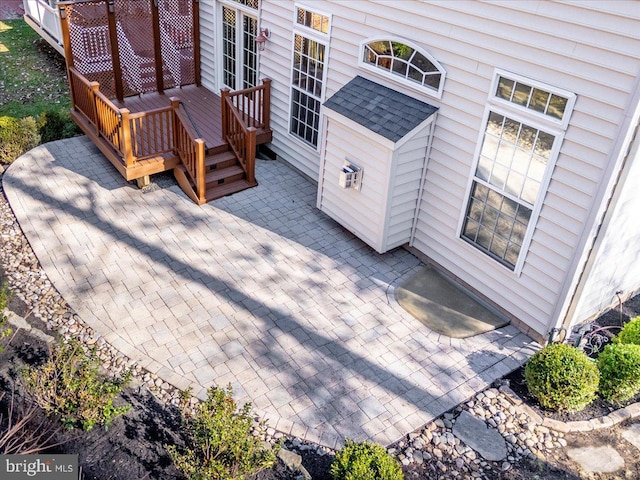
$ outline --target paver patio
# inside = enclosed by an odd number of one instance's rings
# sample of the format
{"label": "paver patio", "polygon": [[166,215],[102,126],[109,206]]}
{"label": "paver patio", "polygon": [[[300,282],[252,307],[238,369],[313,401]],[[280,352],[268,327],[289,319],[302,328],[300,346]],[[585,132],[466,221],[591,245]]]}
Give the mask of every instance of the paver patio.
{"label": "paver patio", "polygon": [[123,353],[168,382],[182,389],[192,386],[201,399],[209,386],[232,384],[238,401],[250,401],[275,429],[331,447],[339,446],[345,437],[388,444],[428,422],[518,366],[534,352],[538,345],[512,326],[463,340],[440,337],[405,312],[396,302],[393,288],[424,265],[403,248],[381,256],[315,208],[317,186],[280,161],[257,161],[259,187],[198,207],[176,186],[144,193],[126,182],[84,136],[39,146],[16,161],[4,175],[4,189],[20,224],[51,281],[85,322]]}

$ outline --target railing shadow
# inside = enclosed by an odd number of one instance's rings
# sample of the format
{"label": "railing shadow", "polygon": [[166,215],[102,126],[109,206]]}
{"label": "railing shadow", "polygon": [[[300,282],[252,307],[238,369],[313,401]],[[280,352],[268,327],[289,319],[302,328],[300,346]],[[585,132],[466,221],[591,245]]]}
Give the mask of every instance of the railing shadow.
{"label": "railing shadow", "polygon": [[[312,208],[308,203],[301,213],[300,228],[287,233],[317,250],[303,252],[290,242],[293,252],[284,251],[274,242],[258,242],[263,251],[245,248],[231,252],[246,265],[265,260],[270,264],[270,274],[280,278],[295,274],[281,261],[282,255],[303,256],[311,272],[342,276],[356,286],[356,294],[347,298],[331,298],[336,293],[324,291],[322,276],[306,285],[287,284],[284,294],[289,300],[285,302],[268,302],[238,285],[250,284],[252,274],[234,270],[238,278],[231,282],[224,275],[225,261],[219,258],[213,242],[225,240],[206,237],[192,238],[194,225],[214,234],[220,230],[240,234],[239,224],[224,225],[234,214],[216,217],[211,209],[199,208],[170,196],[155,196],[154,218],[136,217],[135,209],[143,204],[142,197],[125,196],[120,204],[105,205],[95,197],[101,193],[91,188],[85,189],[81,199],[71,201],[50,191],[38,177],[18,173],[18,164],[9,169],[6,192],[11,202],[18,196],[30,197],[48,211],[42,218],[55,224],[60,213],[103,237],[101,250],[91,253],[96,265],[85,265],[87,282],[70,285],[74,299],[90,298],[97,285],[115,284],[128,299],[126,281],[110,278],[100,259],[110,253],[110,245],[121,245],[142,264],[149,263],[154,278],[166,288],[167,299],[178,285],[189,283],[231,307],[233,313],[220,318],[221,325],[215,325],[211,314],[205,324],[213,331],[233,327],[239,335],[222,344],[216,342],[215,336],[209,336],[210,354],[201,365],[213,368],[223,361],[232,366],[245,363],[247,368],[214,377],[216,381],[235,378],[238,392],[265,405],[281,406],[296,401],[301,408],[288,414],[288,421],[324,433],[329,437],[377,438],[386,443],[440,414],[465,399],[452,393],[460,385],[471,380],[473,374],[465,367],[470,345],[442,346],[417,325],[415,330],[390,322],[393,309],[380,303],[379,292],[401,274],[420,264],[406,252],[391,252],[382,262],[357,240],[338,229],[334,231],[338,242],[316,243],[303,235],[322,235],[335,227],[305,216]],[[99,160],[77,164],[78,158],[64,159],[53,144],[51,148],[56,165],[98,182],[103,175],[117,175]],[[277,218],[277,208],[268,215],[266,209],[274,209],[277,199],[262,199],[259,207],[246,196],[238,205],[254,204],[257,218],[244,207],[239,210],[248,216],[247,222],[269,223],[262,217]],[[255,377],[245,382],[237,381],[252,364],[269,377],[261,379],[268,386],[269,378],[278,380],[269,391],[259,394],[248,387]],[[375,311],[354,318],[348,310],[357,297],[376,301]],[[134,339],[126,336],[127,327],[134,317],[110,319],[133,350],[145,355]],[[511,332],[484,337],[487,342],[496,341],[494,348],[518,339],[520,334]],[[80,266],[69,251],[68,265],[55,265],[58,272],[75,271]],[[201,263],[186,261],[180,249],[197,251],[204,258]],[[164,244],[162,236],[166,227],[179,243]],[[136,224],[133,230],[124,225],[125,217],[133,214]],[[411,422],[395,425],[391,419],[411,417]],[[43,258],[50,255],[34,242],[36,253]],[[202,377],[201,385],[206,386],[215,380]],[[282,231],[286,233],[285,226],[279,226],[268,235]],[[79,148],[75,156],[81,158],[86,150]],[[323,312],[322,316],[310,315],[308,310]],[[28,238],[36,235],[24,225]],[[328,319],[341,319],[337,327]],[[110,216],[121,210],[120,218]],[[253,322],[242,322],[250,316]]]}

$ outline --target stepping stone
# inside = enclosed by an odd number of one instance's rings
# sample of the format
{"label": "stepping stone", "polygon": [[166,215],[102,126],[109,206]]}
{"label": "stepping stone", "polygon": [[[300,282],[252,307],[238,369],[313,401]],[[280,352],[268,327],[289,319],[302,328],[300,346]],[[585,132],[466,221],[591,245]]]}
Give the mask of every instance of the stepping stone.
{"label": "stepping stone", "polygon": [[453,434],[468,446],[480,454],[485,459],[491,461],[501,461],[507,457],[507,449],[505,440],[497,430],[488,426],[485,422],[475,417],[466,411],[462,411],[458,417],[453,427]]}
{"label": "stepping stone", "polygon": [[634,445],[638,449],[640,449],[640,424],[635,424],[623,430],[622,437],[630,443]]}
{"label": "stepping stone", "polygon": [[590,447],[576,448],[567,450],[567,455],[582,467],[586,472],[599,473],[612,473],[624,467],[624,460],[616,450],[610,445],[599,447]]}

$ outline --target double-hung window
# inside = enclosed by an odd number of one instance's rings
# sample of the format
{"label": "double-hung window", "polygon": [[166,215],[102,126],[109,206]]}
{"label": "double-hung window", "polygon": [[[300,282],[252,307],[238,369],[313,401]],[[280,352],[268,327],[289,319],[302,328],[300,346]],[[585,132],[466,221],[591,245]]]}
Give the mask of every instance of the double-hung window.
{"label": "double-hung window", "polygon": [[320,124],[319,118],[325,83],[327,46],[330,27],[330,19],[328,15],[321,14],[297,5],[294,26],[292,79],[291,84],[291,102],[290,133],[313,147],[317,147]]}
{"label": "double-hung window", "polygon": [[574,94],[518,76],[504,72],[497,72],[494,80],[481,136],[467,203],[461,229],[461,237],[465,240],[512,270],[520,272],[542,202],[575,100]]}

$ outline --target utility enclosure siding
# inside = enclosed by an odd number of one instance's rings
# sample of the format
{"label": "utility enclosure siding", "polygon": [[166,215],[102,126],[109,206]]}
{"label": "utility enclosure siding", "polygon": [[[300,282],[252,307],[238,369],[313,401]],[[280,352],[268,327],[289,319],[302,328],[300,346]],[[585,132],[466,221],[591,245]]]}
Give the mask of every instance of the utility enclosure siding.
{"label": "utility enclosure siding", "polygon": [[[600,12],[596,3],[512,2],[340,2],[323,2],[323,9],[333,15],[327,97],[358,73],[439,107],[424,193],[420,209],[415,242],[416,247],[543,335],[556,320],[558,303],[580,243],[590,226],[585,225],[598,200],[594,198],[604,177],[611,174],[610,157],[640,64],[635,52],[640,51],[640,42],[635,32],[639,14],[632,2],[606,3],[606,11]],[[459,238],[459,222],[467,201],[467,189],[479,136],[484,130],[484,115],[496,67],[575,93],[577,99],[540,213],[522,271],[519,276]],[[359,44],[368,38],[386,36],[400,40],[405,39],[427,50],[447,70],[443,96],[439,99],[399,85],[386,78],[358,68]]]}
{"label": "utility enclosure siding", "polygon": [[[365,135],[350,128],[351,122],[344,118],[344,123],[333,118],[327,118],[326,153],[324,164],[322,191],[319,196],[322,210],[354,234],[379,251],[382,249],[381,239],[384,226],[384,212],[386,208],[391,151],[380,146]],[[360,192],[354,189],[342,189],[339,185],[339,174],[347,158],[363,169],[363,179]],[[335,113],[336,118],[340,115]]]}
{"label": "utility enclosure siding", "polygon": [[598,243],[596,259],[590,269],[585,288],[580,297],[580,302],[574,320],[579,321],[590,319],[604,309],[613,306],[617,301],[616,292],[620,290],[623,299],[640,290],[640,241],[640,223],[637,216],[640,209],[640,141],[636,132],[635,143],[627,160],[628,164],[621,179],[620,186],[612,202],[613,208],[601,231],[602,238]]}
{"label": "utility enclosure siding", "polygon": [[217,43],[215,22],[216,20],[214,0],[208,0],[199,2],[200,22],[201,61],[201,79],[202,85],[214,92],[218,92],[215,58],[215,50]]}
{"label": "utility enclosure siding", "polygon": [[408,141],[399,147],[395,154],[395,168],[391,173],[390,184],[389,209],[386,242],[386,250],[403,245],[409,242],[414,219],[416,212],[422,174],[428,142],[430,124],[423,127]]}

